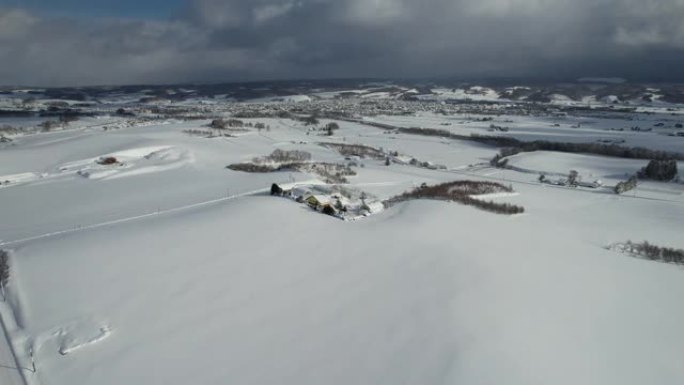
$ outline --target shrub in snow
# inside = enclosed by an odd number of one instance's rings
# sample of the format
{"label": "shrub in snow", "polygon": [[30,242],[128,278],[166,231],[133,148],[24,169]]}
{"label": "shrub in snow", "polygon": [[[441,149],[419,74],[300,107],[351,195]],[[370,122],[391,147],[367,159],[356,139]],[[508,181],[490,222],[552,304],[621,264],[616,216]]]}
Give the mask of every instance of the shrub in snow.
{"label": "shrub in snow", "polygon": [[508,148],[504,148],[490,160],[490,165],[494,167],[501,168],[506,168],[508,164],[508,160],[507,157],[520,153],[521,151],[520,149],[512,147]]}
{"label": "shrub in snow", "polygon": [[318,125],[319,123],[319,121],[315,115],[310,115],[312,116],[306,117],[301,119],[301,121],[305,123],[305,125]]}
{"label": "shrub in snow", "polygon": [[59,126],[59,123],[55,121],[52,121],[48,120],[39,124],[39,126],[41,129],[41,131],[46,132],[50,131],[55,128]]}
{"label": "shrub in snow", "polygon": [[638,181],[636,176],[631,176],[627,181],[621,182],[620,182],[616,185],[614,190],[616,194],[621,194],[634,189],[638,186],[637,185]]}
{"label": "shrub in snow", "polygon": [[227,127],[232,128],[240,128],[245,126],[244,122],[240,120],[234,119],[229,119],[226,123]]}
{"label": "shrub in snow", "polygon": [[98,164],[103,165],[110,165],[117,164],[118,162],[118,160],[114,157],[101,157],[97,162]]}
{"label": "shrub in snow", "polygon": [[236,171],[251,173],[267,173],[279,171],[284,170],[290,170],[289,165],[274,166],[266,165],[262,165],[250,163],[239,163],[237,164],[232,164],[226,167],[231,170]]}
{"label": "shrub in snow", "polygon": [[240,120],[236,119],[232,119],[226,120],[225,120],[221,118],[217,119],[213,119],[209,126],[212,128],[216,129],[239,128],[241,128],[245,126],[244,122]]}
{"label": "shrub in snow", "polygon": [[334,131],[339,129],[339,125],[337,123],[333,122],[330,122],[332,123],[328,123],[325,127],[326,132],[327,130],[327,135],[330,136],[334,135]]}
{"label": "shrub in snow", "polygon": [[[4,125],[0,126],[0,136],[1,138],[5,138],[5,134],[9,135],[13,135],[18,134],[22,132],[22,129],[9,125]],[[9,138],[6,139],[9,141]]]}
{"label": "shrub in snow", "polygon": [[59,122],[64,125],[67,126],[72,122],[77,121],[79,120],[79,116],[75,113],[65,113],[59,116]]}
{"label": "shrub in snow", "polygon": [[223,120],[225,119],[215,119],[214,121],[213,119],[209,126],[212,128],[219,129],[225,129],[226,127],[226,122]]}

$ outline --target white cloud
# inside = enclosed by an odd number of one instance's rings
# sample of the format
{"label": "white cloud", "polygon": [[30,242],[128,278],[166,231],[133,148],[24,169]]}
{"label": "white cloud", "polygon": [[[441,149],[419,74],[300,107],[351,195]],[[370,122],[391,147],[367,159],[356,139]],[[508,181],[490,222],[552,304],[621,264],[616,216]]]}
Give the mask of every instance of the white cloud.
{"label": "white cloud", "polygon": [[228,1],[222,0],[197,0],[192,8],[201,23],[210,28],[222,28],[237,27],[245,22],[245,13],[244,6],[241,2],[232,0]]}
{"label": "white cloud", "polygon": [[38,19],[27,12],[19,9],[4,10],[0,9],[0,40],[6,40],[15,39],[28,34],[33,26],[37,23]]}
{"label": "white cloud", "polygon": [[279,17],[286,14],[288,12],[295,6],[295,2],[287,2],[280,4],[270,4],[254,8],[253,11],[254,18],[257,23],[263,23]]}
{"label": "white cloud", "polygon": [[384,24],[394,22],[406,15],[406,8],[403,1],[399,0],[350,0],[348,1],[342,1],[346,8],[345,16],[347,21],[356,22],[360,22],[365,24],[380,23]]}
{"label": "white cloud", "polygon": [[568,3],[567,2],[555,0],[480,0],[478,1],[466,1],[464,9],[469,13],[474,15],[489,16],[495,16],[499,17],[503,16],[522,15],[535,15],[543,13],[550,8],[558,7]]}
{"label": "white cloud", "polygon": [[615,37],[615,41],[619,44],[631,46],[657,45],[666,43],[667,39],[665,37],[657,27],[650,27],[639,29],[628,29],[623,27],[619,27],[616,32]]}
{"label": "white cloud", "polygon": [[639,48],[651,46],[656,46],[667,47],[675,49],[680,48],[684,48],[684,23],[677,26],[669,26],[668,28],[661,26],[625,27],[618,27],[614,35],[614,39],[617,44],[634,48]]}

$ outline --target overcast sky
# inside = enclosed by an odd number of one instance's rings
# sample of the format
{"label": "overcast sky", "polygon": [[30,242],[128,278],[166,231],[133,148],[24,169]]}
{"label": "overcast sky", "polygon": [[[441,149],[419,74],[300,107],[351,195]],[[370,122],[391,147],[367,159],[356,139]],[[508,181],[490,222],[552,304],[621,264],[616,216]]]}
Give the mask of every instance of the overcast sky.
{"label": "overcast sky", "polygon": [[0,0],[0,84],[41,86],[173,83],[315,78],[379,77],[530,78],[622,77],[639,80],[684,80],[684,0],[39,0]]}

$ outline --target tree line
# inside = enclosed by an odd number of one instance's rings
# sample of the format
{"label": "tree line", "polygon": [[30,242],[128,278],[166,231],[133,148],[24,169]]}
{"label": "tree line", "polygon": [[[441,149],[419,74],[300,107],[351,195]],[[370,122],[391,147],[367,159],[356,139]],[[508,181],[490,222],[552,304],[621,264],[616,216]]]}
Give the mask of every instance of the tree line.
{"label": "tree line", "polygon": [[634,243],[628,240],[625,246],[625,251],[642,257],[651,260],[669,263],[680,264],[684,264],[684,250],[657,246],[645,241],[641,243]]}
{"label": "tree line", "polygon": [[466,205],[476,207],[483,210],[499,214],[510,215],[524,213],[524,207],[519,206],[507,203],[500,203],[478,199],[477,195],[505,192],[513,192],[512,187],[503,185],[495,182],[475,181],[456,181],[430,186],[425,184],[411,191],[409,191],[385,201],[385,205],[389,207],[397,203],[417,199],[427,199],[453,201]]}

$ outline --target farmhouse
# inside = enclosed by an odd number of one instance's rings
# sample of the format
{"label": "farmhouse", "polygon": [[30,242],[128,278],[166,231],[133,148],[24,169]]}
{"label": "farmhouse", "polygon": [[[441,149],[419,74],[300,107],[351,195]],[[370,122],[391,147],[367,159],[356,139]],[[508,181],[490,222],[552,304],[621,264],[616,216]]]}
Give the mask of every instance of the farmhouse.
{"label": "farmhouse", "polygon": [[329,206],[330,204],[330,200],[327,196],[310,194],[309,196],[305,198],[305,200],[309,206],[315,209],[322,208],[325,206]]}
{"label": "farmhouse", "polygon": [[604,183],[600,180],[597,180],[593,182],[584,182],[580,181],[576,182],[577,186],[581,187],[592,188],[598,188],[602,186],[603,184]]}

